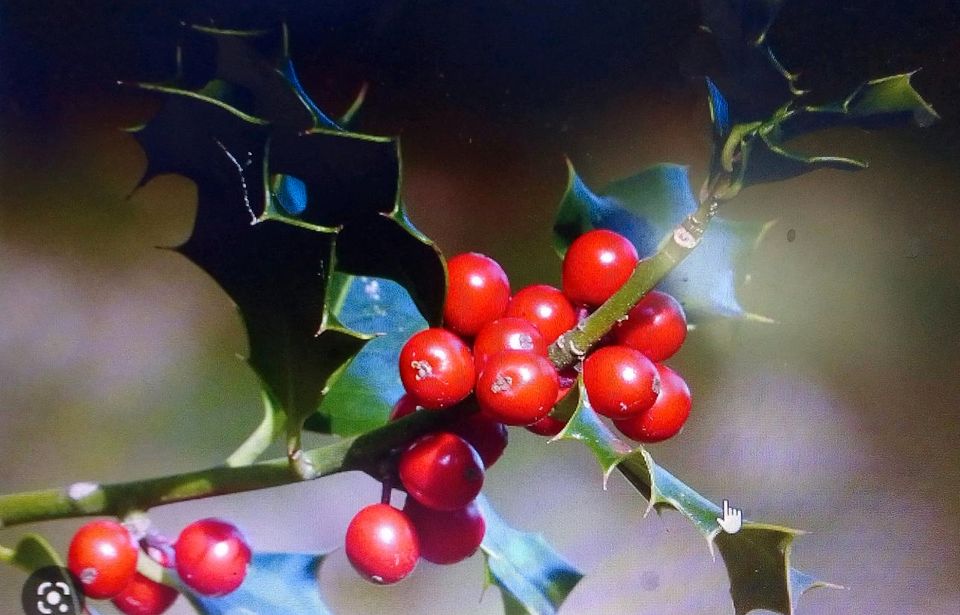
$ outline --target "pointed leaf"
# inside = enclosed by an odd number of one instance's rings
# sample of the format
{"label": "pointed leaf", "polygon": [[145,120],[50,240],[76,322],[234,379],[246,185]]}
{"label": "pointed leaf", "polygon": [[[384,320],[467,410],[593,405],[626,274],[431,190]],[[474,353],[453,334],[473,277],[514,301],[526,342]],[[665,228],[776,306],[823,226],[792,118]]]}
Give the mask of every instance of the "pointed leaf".
{"label": "pointed leaf", "polygon": [[342,435],[353,435],[368,431],[386,423],[392,406],[404,393],[397,367],[401,348],[413,333],[426,327],[426,323],[402,286],[387,279],[354,276],[336,273],[331,288],[338,297],[330,302],[332,311],[344,324],[352,329],[377,336],[365,346],[345,371],[334,380],[317,413],[308,420],[305,426],[311,430]]}
{"label": "pointed leaf", "polygon": [[148,155],[148,167],[141,184],[161,173],[179,173],[197,184],[198,210],[192,235],[178,250],[210,274],[236,302],[249,335],[249,362],[257,373],[271,403],[290,417],[285,423],[294,443],[303,420],[315,413],[332,378],[341,373],[370,338],[343,325],[326,307],[327,284],[335,268],[349,273],[377,275],[397,280],[408,288],[418,307],[434,321],[440,317],[445,287],[445,270],[438,250],[405,219],[399,200],[399,156],[395,140],[345,132],[318,111],[299,85],[286,51],[285,32],[236,32],[197,27],[194,31],[217,42],[213,78],[197,91],[178,86],[143,86],[167,97],[157,117],[134,133]]}
{"label": "pointed leaf", "polygon": [[[910,82],[911,74],[899,74],[867,82],[859,87],[845,99],[839,102],[820,106],[795,106],[789,103],[777,110],[770,118],[759,124],[739,125],[746,130],[737,131],[735,126],[723,147],[724,165],[728,170],[734,167],[734,180],[730,189],[724,194],[724,198],[731,198],[741,189],[755,184],[792,178],[822,168],[833,168],[843,170],[859,170],[867,167],[864,162],[836,156],[808,155],[791,151],[786,145],[791,139],[804,134],[839,126],[854,126],[864,128],[874,128],[910,123],[922,127],[928,126],[938,119],[936,112],[913,88]],[[730,159],[733,153],[737,153],[737,160]]]}
{"label": "pointed leaf", "polygon": [[736,123],[753,121],[767,116],[785,101],[800,93],[795,84],[797,77],[786,70],[776,57],[767,42],[767,33],[778,13],[783,0],[701,0],[701,13],[704,24],[713,37],[718,55],[723,62],[723,71],[713,79],[727,95],[731,120]]}
{"label": "pointed leaf", "polygon": [[[714,545],[719,549],[730,579],[732,596],[736,612],[745,614],[753,609],[764,608],[788,615],[794,614],[796,600],[805,590],[818,586],[830,586],[791,568],[789,556],[792,539],[801,532],[788,528],[746,521],[737,534],[726,534],[720,530],[717,518],[722,515],[722,509],[686,485],[654,462],[649,453],[642,446],[633,450],[613,433],[589,406],[588,402],[582,401],[558,439],[583,441],[594,454],[603,469],[605,478],[615,467],[649,501],[648,510],[674,509],[690,520],[707,540],[712,553]],[[586,400],[581,384],[581,399]]]}
{"label": "pointed leaf", "polygon": [[[649,168],[631,177],[612,183],[599,196],[589,189],[571,167],[568,188],[561,202],[554,228],[554,239],[561,256],[569,244],[580,234],[594,228],[610,229],[624,235],[634,243],[641,257],[647,257],[655,253],[664,237],[697,208],[697,201],[690,186],[686,168],[679,165],[661,164]],[[660,288],[674,295],[684,306],[693,318],[716,316],[748,318],[753,316],[743,310],[736,299],[737,271],[755,248],[766,227],[761,224],[734,222],[715,216],[711,229],[704,235],[698,248],[662,281]]]}
{"label": "pointed leaf", "polygon": [[501,590],[506,615],[552,615],[556,613],[569,594],[583,577],[582,573],[568,563],[554,551],[541,535],[522,532],[510,527],[493,509],[484,496],[480,494],[476,501],[486,524],[486,531],[481,547],[485,557],[487,585],[495,585]]}
{"label": "pointed leaf", "polygon": [[256,553],[253,557],[246,576],[241,586],[233,592],[222,597],[210,597],[197,594],[185,587],[180,588],[201,615],[237,615],[241,613],[299,615],[328,615],[332,613],[323,602],[319,589],[318,572],[325,556],[319,555],[295,553]]}

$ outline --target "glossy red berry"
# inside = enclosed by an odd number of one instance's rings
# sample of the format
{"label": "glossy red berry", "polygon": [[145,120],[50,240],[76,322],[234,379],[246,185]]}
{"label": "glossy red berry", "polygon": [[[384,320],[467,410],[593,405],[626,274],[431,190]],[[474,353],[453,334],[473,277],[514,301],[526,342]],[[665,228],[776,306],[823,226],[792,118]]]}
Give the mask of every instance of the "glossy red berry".
{"label": "glossy red berry", "polygon": [[476,368],[479,373],[485,363],[492,355],[505,350],[527,350],[546,356],[547,346],[538,328],[531,321],[517,317],[504,317],[489,323],[481,329],[474,341],[473,352]]}
{"label": "glossy red berry", "polygon": [[638,351],[624,346],[608,346],[595,351],[585,359],[583,369],[583,380],[591,406],[599,413],[614,419],[621,419],[635,416],[653,405],[660,391],[660,381],[656,366],[651,361]]}
{"label": "glossy red berry", "polygon": [[68,568],[80,582],[83,593],[88,597],[96,599],[112,598],[120,593],[134,579],[139,549],[127,528],[114,520],[96,520],[83,525],[73,537],[68,550]]}
{"label": "glossy red berry", "polygon": [[[508,431],[504,425],[479,413],[474,402],[466,402],[474,407],[464,409],[464,416],[448,425],[447,429],[465,440],[477,451],[486,469],[490,468],[502,455],[508,443]],[[397,420],[415,412],[421,408],[418,401],[409,394],[405,394],[394,406],[389,417],[391,421]]]}
{"label": "glossy red berry", "polygon": [[504,424],[479,413],[473,413],[462,418],[450,425],[449,429],[469,443],[477,452],[483,462],[485,469],[489,469],[502,455],[508,443],[508,431]]}
{"label": "glossy red berry", "polygon": [[219,519],[207,518],[192,523],[182,530],[175,544],[176,569],[182,581],[200,594],[211,596],[218,596],[230,593],[241,585],[246,575],[251,556],[251,551],[244,537],[238,528],[232,524]]}
{"label": "glossy red berry", "polygon": [[506,308],[510,298],[510,285],[506,274],[500,265],[490,257],[477,253],[464,253],[451,258],[447,263],[448,277],[448,285],[446,301],[444,305],[444,326],[461,335],[469,337],[475,336],[484,325],[500,317]]}
{"label": "glossy red berry", "polygon": [[687,334],[687,323],[683,309],[677,300],[667,293],[653,290],[643,297],[639,303],[631,309],[626,320],[617,324],[611,332],[617,344],[625,345],[640,351],[654,362],[660,362],[672,356],[682,346]]}
{"label": "glossy red berry", "polygon": [[471,502],[464,507],[453,511],[439,511],[424,506],[412,498],[407,498],[404,511],[415,526],[420,542],[420,554],[423,559],[438,564],[453,564],[468,558],[476,552],[485,535],[485,522],[475,502]]}
{"label": "glossy red berry", "polygon": [[566,422],[559,420],[548,415],[525,427],[529,431],[538,435],[549,437],[555,436],[561,432],[566,425]]}
{"label": "glossy red berry", "polygon": [[559,389],[559,382],[556,370],[547,358],[530,351],[507,350],[492,356],[485,365],[478,378],[476,396],[482,411],[491,418],[508,425],[528,425],[546,416],[556,401]]}
{"label": "glossy red berry", "polygon": [[159,615],[165,612],[173,603],[179,595],[175,588],[151,580],[137,572],[134,578],[120,594],[113,598],[112,602],[124,615]]}
{"label": "glossy red berry", "polygon": [[476,374],[472,354],[468,346],[457,336],[449,331],[439,328],[430,328],[415,334],[406,343],[400,353],[399,368],[400,376],[405,390],[416,398],[423,407],[429,409],[439,409],[453,405],[467,397],[473,388]]}
{"label": "glossy red berry", "polygon": [[410,394],[404,394],[396,403],[393,407],[389,416],[389,421],[394,421],[413,413],[421,408],[418,400]]}
{"label": "glossy red berry", "polygon": [[391,584],[400,581],[413,571],[420,556],[419,539],[412,522],[403,512],[387,504],[380,503],[368,506],[362,509],[353,517],[346,531],[345,544],[345,552],[353,567],[365,578],[379,584]]}
{"label": "glossy red berry", "polygon": [[636,249],[630,241],[620,234],[607,230],[597,229],[580,235],[569,247],[563,260],[562,275],[562,288],[565,295],[573,302],[595,307],[603,303],[618,290],[631,275],[639,260]]}
{"label": "glossy red berry", "polygon": [[464,506],[475,498],[482,488],[484,477],[484,464],[476,450],[460,436],[446,432],[437,432],[420,437],[401,455],[398,464],[399,477],[408,494],[426,506],[438,510],[454,510]]}
{"label": "glossy red berry", "polygon": [[658,442],[674,436],[681,430],[689,415],[692,404],[690,391],[682,377],[666,365],[658,364],[657,368],[661,379],[661,392],[653,406],[647,410],[632,418],[613,422],[616,427],[625,435],[634,440],[647,443]]}
{"label": "glossy red berry", "polygon": [[520,290],[512,298],[506,310],[506,316],[523,318],[533,323],[538,329],[543,337],[546,344],[550,344],[563,333],[573,328],[577,323],[577,315],[571,303],[561,291],[551,286],[545,285],[533,285]]}

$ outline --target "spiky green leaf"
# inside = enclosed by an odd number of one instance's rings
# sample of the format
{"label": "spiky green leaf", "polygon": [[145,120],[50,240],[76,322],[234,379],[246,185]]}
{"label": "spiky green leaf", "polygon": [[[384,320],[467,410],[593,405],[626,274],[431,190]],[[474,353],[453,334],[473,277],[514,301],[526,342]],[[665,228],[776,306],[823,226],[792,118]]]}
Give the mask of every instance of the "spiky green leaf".
{"label": "spiky green leaf", "polygon": [[506,615],[554,615],[577,584],[583,578],[583,574],[557,554],[541,535],[518,531],[507,524],[493,509],[482,494],[476,501],[486,524],[486,532],[481,546],[485,559],[487,584],[496,586],[501,591]]}
{"label": "spiky green leaf", "polygon": [[793,568],[790,562],[790,549],[794,538],[802,532],[788,528],[745,520],[740,531],[729,535],[720,529],[717,518],[723,514],[721,508],[682,482],[657,464],[643,447],[632,448],[613,433],[592,409],[581,381],[579,389],[568,395],[568,403],[578,405],[565,428],[555,439],[583,442],[597,459],[603,471],[604,481],[616,468],[649,502],[647,511],[673,509],[688,519],[706,539],[711,552],[718,549],[727,569],[733,602],[738,615],[757,609],[766,609],[789,615],[795,613],[796,601],[803,592],[815,587],[831,586]]}

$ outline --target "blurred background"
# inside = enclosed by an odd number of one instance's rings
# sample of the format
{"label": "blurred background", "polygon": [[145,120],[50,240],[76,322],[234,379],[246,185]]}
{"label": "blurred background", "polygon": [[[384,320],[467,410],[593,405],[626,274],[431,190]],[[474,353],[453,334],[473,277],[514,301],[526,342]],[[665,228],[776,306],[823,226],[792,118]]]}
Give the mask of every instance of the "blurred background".
{"label": "blurred background", "polygon": [[[745,307],[779,323],[703,322],[671,363],[688,380],[696,402],[683,434],[651,449],[657,460],[714,501],[726,498],[749,517],[809,530],[793,550],[797,566],[849,589],[815,591],[802,599],[799,613],[954,614],[960,610],[960,426],[960,174],[960,44],[958,7],[948,0],[922,2],[810,0],[787,2],[768,39],[817,100],[842,97],[864,79],[919,69],[913,82],[944,118],[928,130],[835,131],[803,140],[804,149],[870,159],[871,169],[855,174],[827,171],[749,189],[724,212],[731,218],[777,220],[749,263],[741,295]],[[0,2],[0,493],[92,480],[108,482],[173,473],[220,463],[255,425],[261,413],[254,374],[236,356],[246,351],[242,327],[227,296],[186,258],[154,247],[176,245],[189,236],[194,208],[194,187],[182,178],[162,177],[131,194],[145,166],[144,154],[121,128],[147,120],[157,108],[156,101],[114,86],[115,79],[158,80],[170,75],[181,22],[216,14],[216,25],[241,26],[265,18],[249,3],[80,1],[53,3]],[[565,154],[596,189],[660,160],[687,164],[698,187],[709,163],[709,125],[702,76],[726,70],[704,41],[696,2],[274,2],[268,12],[289,20],[293,55],[308,93],[334,115],[344,110],[363,82],[371,85],[359,129],[402,137],[403,192],[414,222],[449,254],[475,249],[502,261],[516,288],[537,281],[559,283],[559,263],[551,248],[550,223],[566,179]],[[617,476],[603,492],[597,467],[586,449],[513,430],[506,458],[488,474],[486,492],[504,517],[520,528],[539,532],[586,574],[561,613],[732,614],[724,571],[694,529],[677,514],[641,518],[646,503]],[[153,522],[171,535],[199,516],[224,516],[242,526],[256,549],[322,551],[338,548],[351,515],[379,497],[379,485],[363,475],[341,475],[302,485],[155,509]],[[362,582],[338,550],[323,564],[322,592],[336,613],[501,613],[500,595],[484,591],[480,555],[450,568],[423,563],[408,581],[385,589]],[[77,521],[0,529],[0,544],[11,545],[28,530],[42,531],[63,552]],[[0,569],[0,613],[17,613],[23,574]],[[192,612],[182,599],[171,613]]]}

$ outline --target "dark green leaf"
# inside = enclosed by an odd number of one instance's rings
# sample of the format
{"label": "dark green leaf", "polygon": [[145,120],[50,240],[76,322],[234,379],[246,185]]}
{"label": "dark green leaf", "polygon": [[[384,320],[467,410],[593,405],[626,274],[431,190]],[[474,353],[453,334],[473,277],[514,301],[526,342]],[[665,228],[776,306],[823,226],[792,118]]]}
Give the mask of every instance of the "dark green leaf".
{"label": "dark green leaf", "polygon": [[59,555],[47,541],[40,535],[31,533],[22,537],[13,549],[0,548],[0,562],[17,567],[29,573],[42,568],[50,566],[63,567],[63,562]]}
{"label": "dark green leaf", "polygon": [[763,608],[790,615],[794,612],[796,599],[805,591],[814,587],[829,586],[793,568],[790,563],[790,544],[800,532],[789,528],[746,521],[739,532],[731,535],[721,531],[717,519],[722,513],[722,509],[683,483],[656,463],[643,447],[633,449],[614,434],[591,408],[581,383],[579,394],[573,393],[569,397],[574,397],[578,407],[564,429],[555,439],[581,441],[591,450],[603,469],[604,482],[615,468],[649,501],[648,510],[674,509],[690,520],[707,541],[712,553],[715,545],[723,559],[730,579],[733,602],[738,615],[754,609]]}
{"label": "dark green leaf", "polygon": [[910,123],[922,127],[930,125],[938,119],[936,112],[912,87],[909,74],[901,74],[871,81],[862,85],[842,101],[822,106],[797,106],[791,103],[780,108],[763,122],[735,127],[728,136],[723,148],[722,163],[725,168],[733,171],[733,180],[722,198],[730,198],[745,187],[761,183],[789,179],[820,168],[833,168],[843,170],[858,170],[868,166],[864,162],[836,156],[808,155],[791,151],[786,144],[795,137],[827,128],[846,126],[874,128]]}
{"label": "dark green leaf", "polygon": [[485,557],[487,585],[495,585],[500,589],[507,615],[548,615],[555,614],[569,594],[583,577],[582,573],[568,563],[554,551],[541,535],[522,532],[510,527],[492,508],[484,496],[480,495],[476,500],[486,524],[486,532],[481,547]]}
{"label": "dark green leaf", "polygon": [[378,336],[367,344],[345,371],[334,380],[320,407],[319,412],[307,421],[306,428],[317,431],[347,435],[362,433],[386,423],[392,406],[404,392],[397,367],[401,348],[408,338],[415,332],[426,327],[426,323],[403,287],[389,280],[377,278],[359,277],[336,273],[330,291],[336,298],[330,301],[330,308],[340,321],[354,330]]}
{"label": "dark green leaf", "polygon": [[795,86],[796,77],[784,68],[774,54],[767,41],[767,33],[776,17],[783,0],[700,0],[702,18],[714,41],[716,54],[723,64],[712,76],[730,101],[729,116],[734,123],[753,121],[766,117],[783,102],[801,93]]}
{"label": "dark green leaf", "polygon": [[243,583],[236,591],[225,596],[216,598],[199,595],[185,587],[181,588],[187,598],[202,615],[237,615],[244,613],[263,615],[281,614],[286,615],[330,615],[330,611],[323,602],[319,590],[318,572],[325,556],[319,555],[295,553],[255,553]]}
{"label": "dark green leaf", "polygon": [[[612,183],[599,196],[589,189],[571,167],[568,188],[561,202],[554,228],[554,239],[561,256],[569,244],[580,234],[594,228],[611,229],[627,237],[634,243],[641,257],[648,257],[655,253],[664,237],[697,208],[697,202],[690,186],[686,168],[679,165],[661,164],[649,168],[629,178]],[[761,318],[743,311],[736,298],[737,272],[762,236],[766,225],[753,223],[734,222],[716,216],[697,249],[674,269],[661,283],[660,288],[674,295],[690,313],[693,318],[715,316],[747,318]]]}
{"label": "dark green leaf", "polygon": [[341,373],[370,338],[343,325],[326,305],[328,282],[334,270],[393,279],[406,287],[423,313],[436,323],[441,313],[445,287],[445,269],[437,249],[405,218],[399,199],[399,156],[395,140],[345,132],[317,109],[298,82],[286,50],[285,31],[240,32],[195,27],[196,35],[213,39],[217,53],[212,78],[196,91],[179,85],[141,85],[167,97],[157,117],[134,133],[149,158],[142,183],[161,173],[177,173],[192,179],[197,185],[198,209],[192,236],[177,249],[210,274],[236,302],[249,336],[249,362],[257,373],[272,405],[286,413],[291,442],[296,443],[303,420],[315,413],[332,378]]}

